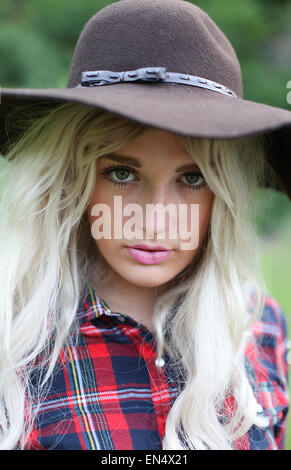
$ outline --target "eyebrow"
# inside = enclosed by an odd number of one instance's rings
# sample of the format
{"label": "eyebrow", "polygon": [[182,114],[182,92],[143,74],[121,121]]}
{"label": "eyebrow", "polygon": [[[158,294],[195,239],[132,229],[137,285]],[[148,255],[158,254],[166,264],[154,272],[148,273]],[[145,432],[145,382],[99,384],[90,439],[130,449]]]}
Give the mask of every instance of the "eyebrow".
{"label": "eyebrow", "polygon": [[[126,163],[136,167],[139,168],[142,166],[140,162],[134,158],[127,156],[123,156],[111,153],[109,154],[103,155],[101,158],[109,159],[120,163]],[[195,169],[199,169],[199,166],[195,163],[194,162],[191,164],[183,165],[176,169],[176,172],[191,170]]]}

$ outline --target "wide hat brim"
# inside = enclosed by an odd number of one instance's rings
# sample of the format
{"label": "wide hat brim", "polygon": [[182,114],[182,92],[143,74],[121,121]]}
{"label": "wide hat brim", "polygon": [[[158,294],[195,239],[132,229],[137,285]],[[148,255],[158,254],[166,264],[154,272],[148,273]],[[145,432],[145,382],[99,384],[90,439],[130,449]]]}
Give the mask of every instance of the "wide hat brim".
{"label": "wide hat brim", "polygon": [[197,87],[172,83],[118,83],[90,88],[26,89],[1,88],[0,125],[2,130],[0,140],[0,150],[4,155],[8,136],[12,132],[7,128],[6,117],[11,109],[15,111],[15,107],[37,102],[46,103],[50,106],[54,102],[74,102],[96,107],[119,115],[146,125],[187,136],[211,138],[231,138],[247,136],[259,133],[268,134],[272,143],[269,152],[275,169],[280,178],[275,188],[286,192],[291,200],[291,112],[280,108],[239,98],[234,98],[220,93]]}

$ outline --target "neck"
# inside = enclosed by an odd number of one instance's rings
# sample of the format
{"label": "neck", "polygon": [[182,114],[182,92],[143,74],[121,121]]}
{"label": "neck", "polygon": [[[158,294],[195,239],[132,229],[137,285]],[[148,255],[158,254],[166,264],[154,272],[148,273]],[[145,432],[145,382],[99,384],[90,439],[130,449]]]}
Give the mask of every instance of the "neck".
{"label": "neck", "polygon": [[113,271],[112,276],[109,282],[105,284],[100,284],[96,289],[96,294],[105,301],[113,312],[115,311],[129,316],[139,323],[141,323],[151,330],[153,329],[152,318],[154,303],[158,296],[167,290],[167,285],[152,287],[136,286],[126,281]]}

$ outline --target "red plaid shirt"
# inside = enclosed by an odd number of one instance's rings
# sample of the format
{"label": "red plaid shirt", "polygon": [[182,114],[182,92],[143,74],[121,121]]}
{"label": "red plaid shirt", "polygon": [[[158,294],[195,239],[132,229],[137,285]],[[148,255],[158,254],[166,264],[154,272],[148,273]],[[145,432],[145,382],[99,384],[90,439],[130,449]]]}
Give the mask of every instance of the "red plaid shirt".
{"label": "red plaid shirt", "polygon": [[[148,329],[128,316],[113,312],[105,302],[99,298],[92,287],[87,286],[77,315],[80,331],[78,343],[70,337],[60,353],[59,363],[37,415],[34,428],[25,449],[63,449],[118,450],[161,450],[167,414],[179,393],[178,385],[170,367],[168,355],[164,355],[165,364],[159,367],[155,364],[155,339]],[[258,401],[262,406],[262,411],[269,420],[269,426],[262,430],[255,426],[251,427],[247,434],[233,443],[236,449],[284,449],[286,417],[288,406],[288,375],[286,322],[279,305],[273,298],[267,297],[262,319],[252,326],[259,348],[255,350],[252,344],[248,344],[245,351],[245,358],[250,380]]]}

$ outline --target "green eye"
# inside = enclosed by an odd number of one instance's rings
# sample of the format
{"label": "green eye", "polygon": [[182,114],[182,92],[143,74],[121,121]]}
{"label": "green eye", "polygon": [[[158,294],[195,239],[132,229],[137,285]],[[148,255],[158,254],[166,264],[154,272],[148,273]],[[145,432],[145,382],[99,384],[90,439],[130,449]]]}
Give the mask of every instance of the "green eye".
{"label": "green eye", "polygon": [[184,177],[186,180],[186,184],[194,186],[200,186],[202,182],[203,184],[204,179],[203,175],[202,175],[199,173],[187,173],[189,174],[185,174],[181,179],[181,181]]}
{"label": "green eye", "polygon": [[199,179],[200,179],[201,175],[195,174],[188,174],[190,175],[186,175],[185,177],[187,181],[187,183],[191,184],[195,184],[198,183]]}
{"label": "green eye", "polygon": [[116,169],[111,172],[114,173],[115,171],[116,178],[121,181],[123,181],[127,180],[127,179],[131,173],[129,170],[121,168],[122,169]]}
{"label": "green eye", "polygon": [[106,179],[107,179],[112,183],[121,186],[125,185],[129,182],[131,182],[135,180],[135,175],[133,171],[125,167],[118,167],[114,166],[116,167],[112,167],[104,168],[102,172],[102,173]]}

